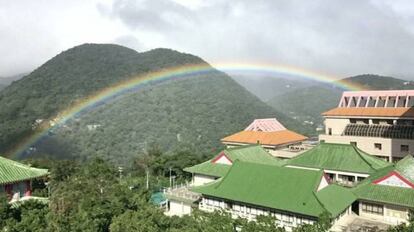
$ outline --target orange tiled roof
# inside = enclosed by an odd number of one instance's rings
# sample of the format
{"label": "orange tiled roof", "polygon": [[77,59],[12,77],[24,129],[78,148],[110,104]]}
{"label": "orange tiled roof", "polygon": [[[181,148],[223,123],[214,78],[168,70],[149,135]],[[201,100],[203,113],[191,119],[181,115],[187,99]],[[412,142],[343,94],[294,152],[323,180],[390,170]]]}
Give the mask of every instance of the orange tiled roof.
{"label": "orange tiled roof", "polygon": [[414,117],[414,108],[396,107],[385,108],[381,107],[377,108],[371,107],[339,107],[330,110],[321,114],[324,116],[368,116],[391,117]]}
{"label": "orange tiled roof", "polygon": [[272,132],[254,131],[242,131],[226,137],[220,140],[223,142],[241,143],[252,144],[257,144],[258,142],[263,145],[271,145],[275,146],[278,145],[294,143],[302,141],[307,139],[307,137],[289,130],[283,130],[279,131]]}

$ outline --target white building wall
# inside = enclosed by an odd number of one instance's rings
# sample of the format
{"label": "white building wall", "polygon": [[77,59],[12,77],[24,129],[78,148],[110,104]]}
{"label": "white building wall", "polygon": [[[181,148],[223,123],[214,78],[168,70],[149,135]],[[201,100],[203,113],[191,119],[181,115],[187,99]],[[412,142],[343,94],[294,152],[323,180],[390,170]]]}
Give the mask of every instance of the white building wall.
{"label": "white building wall", "polygon": [[[244,205],[241,203],[235,203],[229,204],[219,199],[214,199],[203,197],[199,205],[199,209],[206,212],[212,212],[216,210],[224,210],[230,213],[233,218],[244,218],[248,220],[256,220],[256,216],[261,215],[270,215],[276,218],[278,225],[284,227],[288,231],[292,231],[292,229],[300,225],[305,224],[312,224],[316,222],[316,219],[312,219],[301,215],[285,212],[279,211],[271,211],[268,209],[260,208],[249,205]],[[349,206],[334,222],[347,215],[351,214],[351,210]]]}
{"label": "white building wall", "polygon": [[343,132],[345,128],[350,122],[350,120],[346,118],[325,118],[325,134],[328,135],[329,133],[329,129],[331,129],[332,135],[342,135]]}
{"label": "white building wall", "polygon": [[187,215],[191,213],[191,204],[183,202],[173,200],[169,200],[169,211],[166,213],[170,216],[180,216]]}
{"label": "white building wall", "polygon": [[198,186],[203,185],[207,183],[209,183],[217,179],[216,177],[204,175],[196,174],[194,174],[193,179],[193,186]]}

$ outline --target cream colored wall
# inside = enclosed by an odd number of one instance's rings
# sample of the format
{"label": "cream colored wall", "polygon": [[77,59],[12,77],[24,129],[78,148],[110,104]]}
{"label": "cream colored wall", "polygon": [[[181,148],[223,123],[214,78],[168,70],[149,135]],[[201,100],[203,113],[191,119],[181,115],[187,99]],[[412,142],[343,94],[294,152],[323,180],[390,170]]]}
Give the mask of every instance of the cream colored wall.
{"label": "cream colored wall", "polygon": [[207,183],[209,183],[215,180],[217,178],[215,177],[205,175],[195,174],[194,173],[193,180],[193,186],[198,186],[203,185]]}
{"label": "cream colored wall", "polygon": [[325,118],[325,122],[324,120],[325,126],[325,134],[328,134],[329,130],[329,128],[332,128],[332,135],[341,135],[343,132],[345,128],[350,122],[350,120],[345,118]]}
{"label": "cream colored wall", "polygon": [[407,222],[408,214],[408,209],[401,207],[396,206],[386,205],[385,216],[385,220],[394,224],[399,224]]}
{"label": "cream colored wall", "polygon": [[170,200],[169,203],[169,208],[168,215],[171,216],[180,216],[187,215],[191,213],[191,205],[187,203],[175,201],[176,200]]}
{"label": "cream colored wall", "polygon": [[397,225],[402,223],[406,223],[408,218],[408,210],[410,209],[402,207],[384,204],[383,203],[384,208],[384,212],[383,215],[372,214],[368,213],[362,212],[362,202],[360,202],[359,205],[359,215],[366,218],[383,221],[390,224]]}
{"label": "cream colored wall", "polygon": [[[387,157],[391,156],[403,158],[406,154],[414,154],[414,140],[402,139],[395,139],[372,137],[345,136],[338,136],[320,135],[318,140],[323,140],[327,143],[350,144],[350,142],[356,142],[359,149],[373,155],[378,156]],[[409,152],[401,152],[400,149],[401,145],[409,145]],[[382,149],[380,150],[375,148],[373,144],[378,143],[382,144]]]}
{"label": "cream colored wall", "polygon": [[326,178],[323,176],[321,180],[317,189],[317,191],[319,191],[328,186],[329,184]]}
{"label": "cream colored wall", "polygon": [[[356,142],[358,148],[370,154],[377,156],[383,156],[387,157],[390,156],[392,149],[391,143],[391,139],[380,138],[374,137],[365,137],[349,136],[331,135],[333,136],[325,135],[320,135],[318,140],[323,140],[327,143],[329,143],[350,144],[352,142]],[[374,147],[374,143],[381,143],[382,145],[382,150],[375,149]]]}

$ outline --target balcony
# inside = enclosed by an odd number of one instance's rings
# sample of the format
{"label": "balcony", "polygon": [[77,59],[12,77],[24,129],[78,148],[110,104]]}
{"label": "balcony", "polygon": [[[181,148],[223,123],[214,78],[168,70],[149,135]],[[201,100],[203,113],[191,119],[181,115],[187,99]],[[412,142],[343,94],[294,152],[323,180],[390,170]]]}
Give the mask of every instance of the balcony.
{"label": "balcony", "polygon": [[189,190],[189,185],[185,184],[181,185],[175,186],[172,188],[168,188],[164,190],[164,193],[167,199],[172,200],[176,200],[185,202],[192,203],[196,201],[200,198],[200,194],[193,192]]}

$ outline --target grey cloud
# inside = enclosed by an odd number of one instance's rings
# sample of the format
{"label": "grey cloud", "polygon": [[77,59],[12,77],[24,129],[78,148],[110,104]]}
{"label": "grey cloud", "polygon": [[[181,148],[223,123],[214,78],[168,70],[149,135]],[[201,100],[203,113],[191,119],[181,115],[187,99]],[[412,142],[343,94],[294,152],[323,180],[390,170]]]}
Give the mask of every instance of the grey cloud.
{"label": "grey cloud", "polygon": [[[386,0],[381,1],[339,0],[233,0],[229,1],[219,0],[203,1],[199,7],[189,7],[171,0],[114,0],[110,3],[85,1],[81,0],[48,2],[44,1],[36,2],[27,0],[20,2],[0,2],[0,52],[6,59],[0,60],[0,75],[23,72],[32,69],[57,53],[79,43],[94,42],[113,42],[142,51],[157,47],[167,47],[197,55],[212,63],[223,61],[248,61],[287,64],[342,77],[364,73],[374,73],[410,79],[414,79],[414,27],[412,23],[414,11],[411,1],[402,1]],[[67,20],[74,16],[76,20]],[[92,42],[90,38],[99,40]],[[80,17],[78,11],[83,13]],[[85,5],[89,10],[85,11]]]}
{"label": "grey cloud", "polygon": [[[413,35],[391,8],[384,14],[384,5],[380,8],[368,1],[331,1],[323,0],[309,1],[289,0],[267,1],[262,0],[254,1],[248,1],[238,0],[229,2],[217,1],[207,6],[192,11],[188,9],[176,8],[176,4],[164,4],[165,1],[142,1],[143,9],[138,10],[134,7],[129,7],[127,14],[123,15],[121,10],[113,10],[121,18],[126,18],[128,14],[147,18],[136,20],[132,17],[122,21],[131,26],[144,23],[171,40],[171,45],[196,54],[213,61],[222,59],[233,60],[243,59],[272,61],[304,67],[310,69],[342,76],[353,75],[361,73],[376,73],[414,79],[414,56]],[[158,25],[157,20],[146,16],[144,12],[151,12],[158,15],[158,20],[162,19],[163,12],[173,12],[178,15],[182,14],[181,21],[166,23],[164,20],[162,30]],[[163,10],[158,13],[157,8],[162,5]],[[134,1],[123,0],[123,5]]]}
{"label": "grey cloud", "polygon": [[115,44],[119,44],[133,49],[138,51],[139,52],[143,50],[144,49],[143,45],[135,36],[131,35],[124,35],[119,37],[118,37],[113,41]]}
{"label": "grey cloud", "polygon": [[111,15],[117,17],[122,20],[125,24],[134,29],[164,30],[169,30],[177,26],[177,20],[184,20],[191,12],[186,8],[176,3],[166,0],[153,0],[149,1],[145,0],[138,1],[122,0],[117,0],[113,3],[112,8]]}

